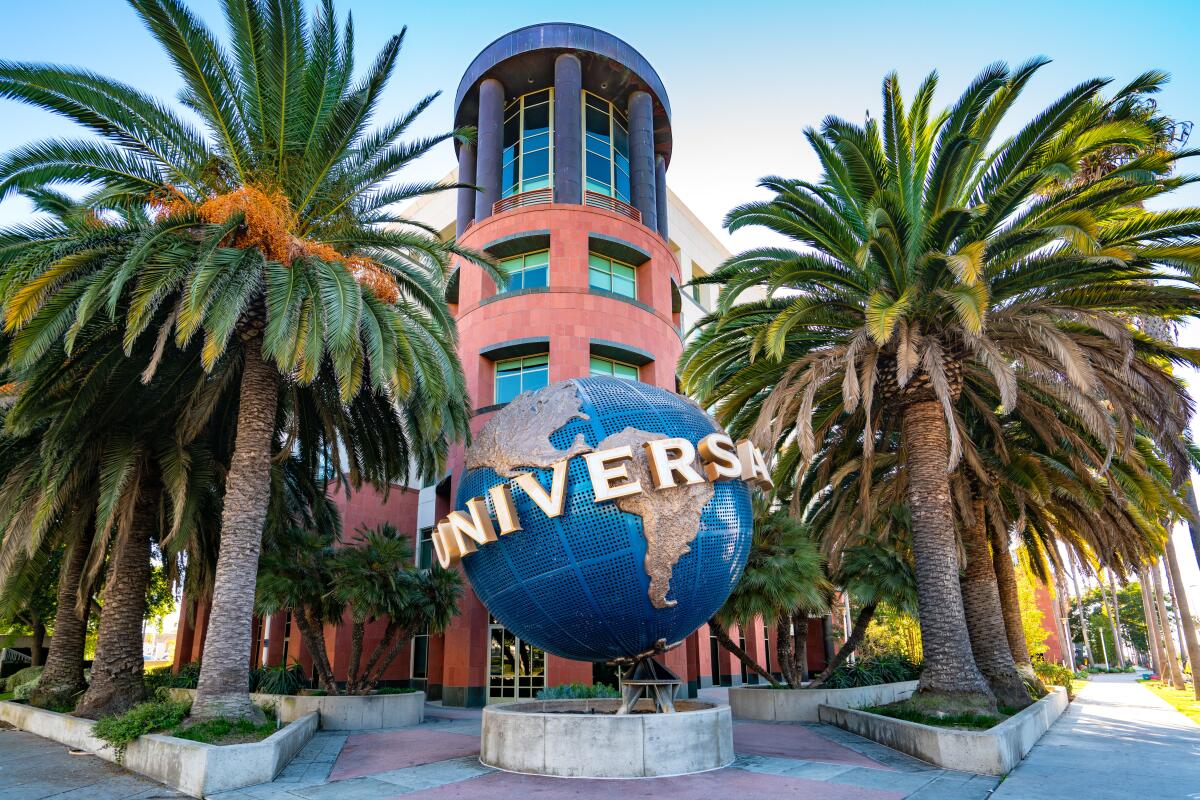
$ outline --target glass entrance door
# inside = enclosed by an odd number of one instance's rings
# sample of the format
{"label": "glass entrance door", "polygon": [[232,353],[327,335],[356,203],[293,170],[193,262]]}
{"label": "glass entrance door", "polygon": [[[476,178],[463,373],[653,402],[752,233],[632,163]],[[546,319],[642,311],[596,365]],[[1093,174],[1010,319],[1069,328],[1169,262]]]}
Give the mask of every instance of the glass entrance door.
{"label": "glass entrance door", "polygon": [[545,685],[545,652],[519,639],[491,617],[489,627],[489,655],[488,702],[503,702],[520,699],[533,699]]}

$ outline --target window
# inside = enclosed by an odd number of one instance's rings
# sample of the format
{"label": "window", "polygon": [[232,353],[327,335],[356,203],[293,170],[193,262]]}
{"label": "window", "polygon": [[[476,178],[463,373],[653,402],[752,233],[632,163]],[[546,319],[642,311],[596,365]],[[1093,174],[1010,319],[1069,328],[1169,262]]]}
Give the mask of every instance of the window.
{"label": "window", "polygon": [[523,392],[536,390],[546,386],[548,382],[548,356],[543,354],[499,361],[495,363],[495,404],[502,404],[510,402]]}
{"label": "window", "polygon": [[550,188],[552,182],[553,144],[552,115],[553,103],[552,88],[522,95],[506,105],[503,139],[501,198],[536,189]]}
{"label": "window", "polygon": [[629,155],[629,142],[628,125],[625,115],[611,103],[584,91],[583,115],[584,141],[584,173],[586,190],[617,198],[626,203],[630,202]]}
{"label": "window", "polygon": [[416,557],[416,566],[419,568],[429,568],[433,566],[434,556],[433,542],[432,537],[433,531],[433,527],[421,528],[418,533],[418,537]]}
{"label": "window", "polygon": [[633,299],[637,298],[636,285],[636,269],[629,265],[595,253],[589,253],[589,287],[612,292]]}
{"label": "window", "polygon": [[631,380],[639,380],[639,370],[637,366],[606,358],[591,356],[590,361],[590,374],[608,376]]}
{"label": "window", "polygon": [[412,664],[410,676],[413,681],[427,682],[428,676],[428,647],[429,641],[428,630],[414,635],[412,642]]}
{"label": "window", "polygon": [[548,250],[541,251],[505,258],[500,261],[500,268],[508,275],[509,281],[507,286],[503,291],[512,291],[522,289],[545,287],[548,285],[548,275],[549,257]]}

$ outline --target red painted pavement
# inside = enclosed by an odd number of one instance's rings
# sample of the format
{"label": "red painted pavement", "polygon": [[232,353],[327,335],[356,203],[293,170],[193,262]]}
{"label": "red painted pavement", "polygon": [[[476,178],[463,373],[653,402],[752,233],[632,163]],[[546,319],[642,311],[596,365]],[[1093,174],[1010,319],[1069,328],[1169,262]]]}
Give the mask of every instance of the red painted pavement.
{"label": "red painted pavement", "polygon": [[838,764],[845,764],[885,770],[889,768],[855,751],[831,741],[802,726],[743,723],[733,726],[734,749],[736,753],[790,758]]}
{"label": "red painted pavement", "polygon": [[749,772],[735,768],[679,777],[618,781],[541,777],[496,773],[427,790],[404,794],[404,798],[422,800],[477,800],[481,797],[515,797],[554,800],[561,798],[649,798],[677,800],[711,800],[722,797],[759,798],[786,798],[794,800],[901,800],[906,793],[883,791],[827,782]]}
{"label": "red painted pavement", "polygon": [[479,754],[480,736],[445,732],[434,732],[423,728],[391,732],[353,735],[348,738],[329,776],[331,782],[472,755]]}

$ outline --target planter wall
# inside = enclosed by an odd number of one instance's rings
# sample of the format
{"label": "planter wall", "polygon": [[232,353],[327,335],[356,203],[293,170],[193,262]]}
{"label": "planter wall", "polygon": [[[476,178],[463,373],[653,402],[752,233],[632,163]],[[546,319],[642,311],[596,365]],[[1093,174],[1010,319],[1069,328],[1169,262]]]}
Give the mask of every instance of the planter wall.
{"label": "planter wall", "polygon": [[499,769],[526,774],[592,778],[636,778],[687,774],[721,768],[733,762],[732,721],[728,706],[691,701],[676,702],[677,713],[614,715],[619,699],[516,702],[484,707],[480,762]]}
{"label": "planter wall", "polygon": [[[420,724],[423,720],[425,692],[415,692],[404,694],[353,696],[304,696],[261,694],[251,694],[252,701],[261,708],[273,707],[279,719],[288,722],[314,712],[319,713],[321,730],[357,731],[404,727]],[[177,699],[189,699],[194,697],[195,689],[170,689],[170,694]]]}
{"label": "planter wall", "polygon": [[821,706],[820,721],[832,724],[943,768],[1000,776],[1008,772],[1020,762],[1038,740],[1068,706],[1068,699],[1064,688],[1053,687],[1050,694],[996,726],[986,731],[963,731],[920,724],[851,709]]}
{"label": "planter wall", "polygon": [[[143,736],[128,745],[122,764],[125,768],[151,778],[194,797],[270,782],[309,741],[317,729],[317,714],[311,713],[296,720],[261,742],[218,746],[157,734]],[[0,718],[16,727],[80,750],[85,750],[109,761],[117,761],[113,749],[91,733],[96,722],[12,702],[0,702]]]}
{"label": "planter wall", "polygon": [[919,682],[911,681],[842,689],[775,689],[768,687],[731,687],[728,692],[729,702],[734,718],[784,722],[819,722],[819,707],[823,705],[841,708],[856,708],[894,703],[911,697]]}

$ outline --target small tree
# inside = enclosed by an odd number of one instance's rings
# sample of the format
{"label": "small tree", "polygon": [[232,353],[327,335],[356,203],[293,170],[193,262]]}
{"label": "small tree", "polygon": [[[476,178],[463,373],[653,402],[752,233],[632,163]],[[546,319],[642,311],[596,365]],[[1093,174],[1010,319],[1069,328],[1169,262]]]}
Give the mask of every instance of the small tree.
{"label": "small tree", "polygon": [[[285,546],[268,548],[259,570],[256,603],[259,613],[268,614],[291,609],[325,692],[340,694],[325,647],[322,628],[327,623],[351,625],[351,643],[344,694],[366,694],[372,691],[412,635],[424,631],[435,633],[445,630],[456,611],[462,584],[457,572],[440,568],[419,569],[412,565],[412,552],[406,539],[395,527],[387,523],[373,528],[360,528],[351,541],[341,542],[335,531],[290,526]],[[368,654],[363,651],[366,626],[378,620],[387,620],[383,635]]]}

